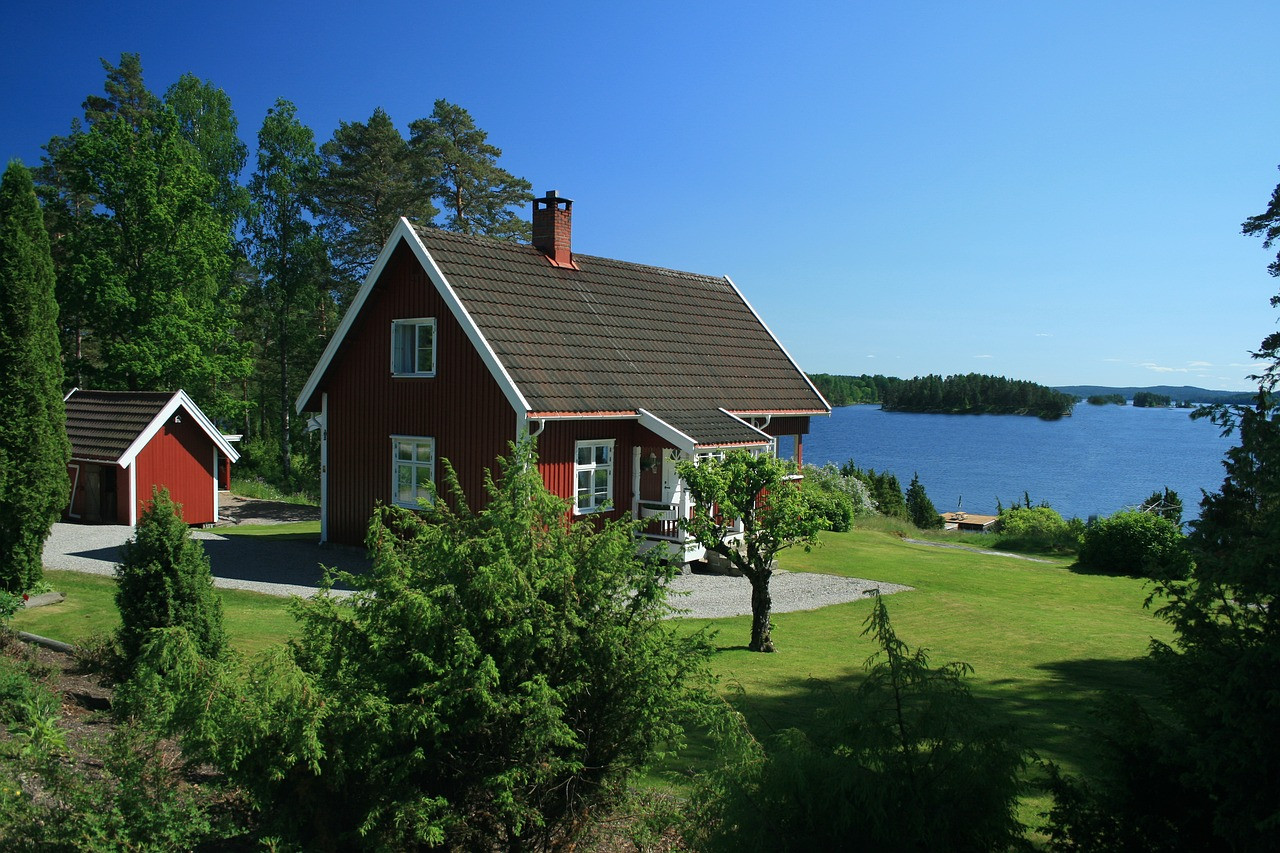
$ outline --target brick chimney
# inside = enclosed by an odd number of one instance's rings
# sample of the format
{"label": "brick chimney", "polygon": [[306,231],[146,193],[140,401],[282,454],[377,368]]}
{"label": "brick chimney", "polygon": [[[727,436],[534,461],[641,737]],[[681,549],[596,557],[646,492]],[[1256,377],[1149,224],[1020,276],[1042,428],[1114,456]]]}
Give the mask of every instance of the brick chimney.
{"label": "brick chimney", "polygon": [[533,199],[532,232],[532,244],[546,255],[551,264],[558,267],[579,269],[572,259],[571,244],[571,209],[573,203],[571,199],[560,198],[556,190],[549,190],[544,197]]}

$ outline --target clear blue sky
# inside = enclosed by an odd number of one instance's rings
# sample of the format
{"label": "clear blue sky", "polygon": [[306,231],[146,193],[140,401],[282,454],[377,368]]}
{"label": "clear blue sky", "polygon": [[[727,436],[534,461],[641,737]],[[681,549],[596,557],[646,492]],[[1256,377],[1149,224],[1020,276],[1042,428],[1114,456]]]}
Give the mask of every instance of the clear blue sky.
{"label": "clear blue sky", "polygon": [[574,248],[581,252],[731,277],[806,370],[854,374],[994,373],[1051,384],[1187,384],[1247,390],[1248,351],[1276,326],[1267,251],[1238,233],[1243,218],[1261,211],[1280,177],[1280,87],[1274,85],[1280,2],[1121,2],[561,3],[162,2],[75,0],[61,4],[12,4],[4,17],[6,50],[0,53],[0,158],[36,163],[49,136],[66,132],[86,95],[103,90],[102,58],[138,51],[149,87],[160,94],[184,71],[212,81],[229,93],[250,149],[266,110],[277,97],[289,98],[323,142],[341,120],[363,121],[381,105],[402,129],[442,97],[468,108],[514,173],[575,200]]}

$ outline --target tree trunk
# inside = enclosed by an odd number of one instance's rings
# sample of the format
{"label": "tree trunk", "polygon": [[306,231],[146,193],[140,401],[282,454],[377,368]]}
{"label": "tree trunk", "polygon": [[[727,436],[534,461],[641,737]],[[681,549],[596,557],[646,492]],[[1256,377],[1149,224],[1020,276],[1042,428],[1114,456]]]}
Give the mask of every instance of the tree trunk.
{"label": "tree trunk", "polygon": [[771,639],[771,608],[772,604],[769,586],[771,572],[766,570],[763,574],[749,576],[752,588],[752,624],[749,650],[755,652],[766,652],[771,653],[776,651]]}

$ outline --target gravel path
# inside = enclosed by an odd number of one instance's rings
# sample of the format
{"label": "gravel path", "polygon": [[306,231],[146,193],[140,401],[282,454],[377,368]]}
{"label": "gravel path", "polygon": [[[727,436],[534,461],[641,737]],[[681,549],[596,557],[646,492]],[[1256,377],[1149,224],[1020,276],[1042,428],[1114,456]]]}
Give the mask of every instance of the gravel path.
{"label": "gravel path", "polygon": [[[301,539],[274,539],[269,536],[226,536],[215,530],[192,530],[193,538],[201,540],[210,559],[216,587],[248,590],[281,596],[314,594],[324,565],[358,573],[368,570],[369,562],[362,548],[328,545]],[[118,525],[84,525],[58,522],[45,545],[44,560],[45,567],[111,576],[119,559],[119,548],[132,534],[132,528]],[[776,571],[770,584],[774,613],[815,609],[860,599],[873,593],[890,594],[911,588],[898,585],[822,574]],[[716,575],[690,574],[675,577],[671,588],[678,594],[671,600],[685,618],[716,618],[750,614],[750,584],[745,578]]]}
{"label": "gravel path", "polygon": [[[907,586],[830,575],[776,570],[771,579],[772,612],[779,613],[810,610],[861,599],[877,592],[884,595],[910,590]],[[685,618],[717,618],[751,614],[751,587],[747,578],[715,575],[689,574],[676,577],[670,587],[676,594],[670,601]]]}

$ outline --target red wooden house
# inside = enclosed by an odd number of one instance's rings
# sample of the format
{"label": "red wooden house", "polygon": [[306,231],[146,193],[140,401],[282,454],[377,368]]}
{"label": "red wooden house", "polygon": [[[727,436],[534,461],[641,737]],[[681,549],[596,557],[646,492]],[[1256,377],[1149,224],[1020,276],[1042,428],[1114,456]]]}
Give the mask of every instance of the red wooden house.
{"label": "red wooden house", "polygon": [[66,515],[73,520],[135,525],[155,488],[165,487],[174,501],[182,505],[184,521],[192,525],[214,523],[218,517],[218,454],[233,463],[239,455],[185,392],[111,392],[74,389],[65,399],[67,433],[73,450],[68,470],[72,492]]}
{"label": "red wooden house", "polygon": [[573,253],[570,246],[572,202],[552,192],[534,201],[532,246],[446,232],[400,221],[298,398],[296,410],[317,412],[322,439],[322,539],[348,543],[362,543],[372,510],[378,502],[414,506],[440,484],[439,458],[449,459],[473,505],[483,499],[483,474],[520,434],[536,435],[541,473],[550,490],[574,503],[574,513],[649,517],[648,537],[688,560],[703,556],[677,529],[676,520],[690,508],[673,462],[736,448],[776,450],[778,436],[793,436],[797,458],[812,415],[829,415],[830,407],[728,278],[706,276]]}

